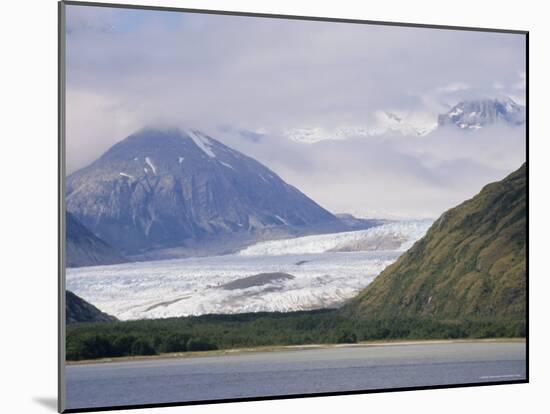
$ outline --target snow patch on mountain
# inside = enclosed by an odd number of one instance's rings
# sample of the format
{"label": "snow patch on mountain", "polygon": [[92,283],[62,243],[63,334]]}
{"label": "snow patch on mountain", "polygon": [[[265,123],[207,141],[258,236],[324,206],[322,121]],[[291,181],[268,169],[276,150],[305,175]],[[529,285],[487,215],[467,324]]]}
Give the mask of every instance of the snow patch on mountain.
{"label": "snow patch on mountain", "polygon": [[423,136],[434,130],[437,126],[437,122],[436,117],[432,114],[421,112],[379,111],[375,111],[367,120],[364,125],[354,125],[340,126],[333,128],[312,127],[290,128],[284,130],[283,135],[292,141],[311,144],[326,140],[342,140],[354,137],[360,137],[377,136],[391,134],[400,134],[406,136]]}
{"label": "snow patch on mountain", "polygon": [[154,175],[155,173],[155,176],[157,172],[156,168],[152,162],[149,157],[145,157],[145,161],[147,164],[151,169]]}
{"label": "snow patch on mountain", "polygon": [[212,149],[212,145],[208,137],[199,131],[191,130],[190,131],[186,131],[188,136],[192,139],[197,146],[207,155],[212,158],[216,158],[216,156]]}
{"label": "snow patch on mountain", "polygon": [[222,161],[220,161],[220,165],[221,164],[226,167],[234,170],[234,167],[229,164]]}
{"label": "snow patch on mountain", "polygon": [[282,223],[285,225],[289,225],[289,223],[283,218],[278,215],[274,216]]}

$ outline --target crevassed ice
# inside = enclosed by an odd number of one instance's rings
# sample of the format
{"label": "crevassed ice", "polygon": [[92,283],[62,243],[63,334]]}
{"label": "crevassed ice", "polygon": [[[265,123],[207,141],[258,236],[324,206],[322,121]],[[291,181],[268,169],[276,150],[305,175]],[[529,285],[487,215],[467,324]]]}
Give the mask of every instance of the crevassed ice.
{"label": "crevassed ice", "polygon": [[[289,311],[333,307],[354,296],[388,265],[399,256],[400,252],[354,252],[275,256],[259,256],[249,257],[234,255],[121,264],[117,265],[67,269],[67,288],[102,310],[122,320],[169,317],[215,313],[226,314],[265,311]],[[295,279],[274,281],[261,286],[254,286],[244,289],[226,290],[221,286],[232,281],[260,273],[283,272],[293,275]]]}
{"label": "crevassed ice", "polygon": [[[122,320],[171,317],[212,313],[236,313],[266,311],[293,311],[337,306],[354,296],[367,285],[387,266],[395,261],[405,247],[390,251],[332,252],[319,252],[319,246],[333,246],[338,244],[330,239],[342,240],[353,232],[343,233],[294,239],[293,250],[299,243],[308,247],[303,252],[279,254],[260,254],[250,255],[236,254],[220,256],[132,263],[67,269],[67,288],[104,311]],[[363,231],[371,235],[394,231],[406,232],[409,238],[407,243],[411,244],[424,233],[428,225],[428,221],[393,223]],[[260,273],[269,273],[282,272],[292,275],[295,279],[285,280],[274,280],[263,285],[233,290],[223,289],[223,284]],[[271,249],[266,252],[280,251]]]}
{"label": "crevassed ice", "polygon": [[396,235],[405,240],[397,250],[402,251],[408,249],[417,240],[424,235],[431,224],[433,220],[411,220],[390,223],[364,230],[338,233],[334,234],[318,235],[263,242],[252,245],[240,251],[239,254],[244,256],[265,255],[276,255],[310,253],[320,253],[337,248],[342,245],[352,242],[367,240],[373,240],[389,235]]}

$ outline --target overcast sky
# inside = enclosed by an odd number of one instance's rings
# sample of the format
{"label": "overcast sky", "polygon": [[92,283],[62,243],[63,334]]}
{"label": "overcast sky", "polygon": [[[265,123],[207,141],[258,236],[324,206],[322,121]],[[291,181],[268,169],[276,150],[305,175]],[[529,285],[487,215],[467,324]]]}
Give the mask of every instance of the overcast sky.
{"label": "overcast sky", "polygon": [[[97,7],[67,6],[67,165],[69,173],[90,163],[116,142],[146,125],[177,125],[213,131],[224,125],[265,132],[270,144],[248,148],[228,137],[229,143],[256,157],[327,208],[346,211],[388,210],[414,216],[438,214],[456,200],[473,192],[480,183],[466,180],[464,173],[458,177],[448,169],[462,169],[452,145],[462,145],[460,138],[439,137],[446,142],[433,142],[437,134],[423,141],[416,139],[354,139],[344,144],[324,143],[312,145],[288,143],[280,132],[288,129],[317,127],[330,128],[368,123],[373,113],[380,110],[416,114],[418,118],[433,119],[461,99],[505,95],[523,104],[525,99],[525,44],[523,35],[399,27],[116,9]],[[523,131],[498,131],[500,138],[486,131],[484,144],[468,143],[470,150],[459,157],[471,171],[479,170],[479,182],[497,177],[518,167],[524,156]],[[322,189],[317,186],[328,165],[336,182]],[[395,181],[395,191],[386,195],[384,180]],[[431,193],[437,206],[421,206]],[[498,150],[487,144],[500,141]],[[356,189],[360,183],[366,190],[359,194]],[[417,194],[408,198],[412,184]],[[436,154],[430,149],[443,148]]]}

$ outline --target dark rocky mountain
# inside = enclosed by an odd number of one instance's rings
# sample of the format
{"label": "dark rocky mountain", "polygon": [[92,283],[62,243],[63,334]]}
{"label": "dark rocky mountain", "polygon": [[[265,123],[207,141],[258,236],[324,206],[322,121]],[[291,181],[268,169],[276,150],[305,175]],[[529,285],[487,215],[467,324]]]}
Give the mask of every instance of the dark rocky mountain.
{"label": "dark rocky mountain", "polygon": [[115,317],[102,312],[94,306],[70,291],[66,291],[66,323],[69,324],[85,322],[112,322],[117,320]]}
{"label": "dark rocky mountain", "polygon": [[169,247],[230,234],[260,234],[273,228],[306,229],[326,225],[342,225],[338,219],[257,161],[198,131],[184,131],[177,129],[155,129],[147,128],[133,134],[112,147],[92,164],[70,175],[67,180],[67,210],[72,213],[97,236],[124,253],[137,253],[151,249]]}
{"label": "dark rocky mountain", "polygon": [[438,120],[438,126],[453,125],[462,129],[469,130],[476,130],[492,124],[503,123],[514,126],[524,124],[526,118],[525,107],[516,103],[511,99],[506,97],[497,99],[483,99],[479,100],[463,101],[454,106],[448,113],[439,115]]}
{"label": "dark rocky mountain", "polygon": [[526,223],[527,215],[526,202],[527,168],[525,164],[502,181],[486,185],[479,194],[443,214],[431,227],[425,236],[416,243],[393,264],[388,267],[363,291],[341,310],[343,314],[354,317],[386,319],[410,317],[431,317],[447,319],[463,319],[467,317],[503,318],[525,320],[526,304]]}
{"label": "dark rocky mountain", "polygon": [[129,261],[107,243],[97,237],[76,219],[73,214],[66,212],[66,267],[74,267],[115,264]]}

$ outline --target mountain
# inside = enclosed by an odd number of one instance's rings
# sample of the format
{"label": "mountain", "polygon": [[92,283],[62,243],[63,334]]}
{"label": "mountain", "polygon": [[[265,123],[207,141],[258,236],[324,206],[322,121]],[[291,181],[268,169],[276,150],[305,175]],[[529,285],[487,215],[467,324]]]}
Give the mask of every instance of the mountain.
{"label": "mountain", "polygon": [[518,104],[509,97],[500,97],[495,99],[488,98],[462,101],[450,109],[447,113],[438,115],[427,111],[411,111],[407,112],[378,110],[372,113],[359,125],[350,125],[328,128],[316,126],[303,128],[291,128],[283,131],[283,135],[289,140],[301,143],[312,144],[327,140],[344,140],[357,137],[370,137],[390,135],[415,136],[426,136],[438,128],[449,125],[458,127],[464,130],[476,130],[492,124],[501,123],[514,126],[523,125],[526,119],[525,107]]}
{"label": "mountain", "polygon": [[350,125],[333,128],[312,127],[308,128],[295,128],[284,130],[283,135],[289,140],[301,143],[312,144],[322,141],[329,140],[343,140],[358,137],[368,137],[386,135],[421,136],[427,135],[437,127],[437,123],[432,115],[425,113],[399,113],[384,111],[376,111],[369,116],[365,121],[363,125]]}
{"label": "mountain", "polygon": [[76,218],[73,214],[66,212],[66,267],[74,267],[115,264],[121,263],[129,261],[107,243],[97,237],[81,223]]}
{"label": "mountain", "polygon": [[66,322],[67,324],[83,322],[110,322],[118,320],[114,317],[102,312],[98,309],[75,294],[70,291],[66,291]]}
{"label": "mountain", "polygon": [[306,228],[330,223],[341,224],[338,219],[257,161],[196,130],[164,129],[146,128],[129,136],[112,147],[92,164],[70,175],[67,179],[66,205],[68,210],[96,235],[121,251],[133,253],[155,248],[178,246],[183,243],[238,233],[257,234],[272,228]]}
{"label": "mountain", "polygon": [[526,198],[527,168],[525,164],[502,181],[486,185],[479,194],[443,214],[430,228],[424,237],[417,242],[393,264],[388,267],[354,299],[342,309],[342,314],[363,318],[389,319],[403,317],[431,317],[453,319],[469,317],[495,317],[524,319],[526,308]]}
{"label": "mountain", "polygon": [[463,101],[454,106],[448,113],[439,115],[438,120],[438,126],[454,125],[462,129],[470,130],[468,129],[476,130],[488,125],[499,123],[503,123],[515,126],[524,124],[526,118],[525,107],[516,103],[511,98],[506,97],[497,99],[483,99],[479,100]]}

